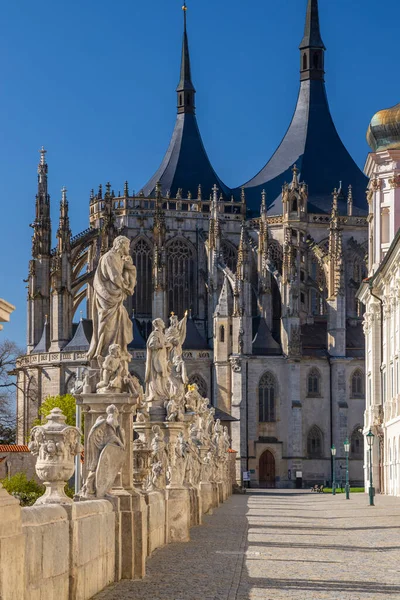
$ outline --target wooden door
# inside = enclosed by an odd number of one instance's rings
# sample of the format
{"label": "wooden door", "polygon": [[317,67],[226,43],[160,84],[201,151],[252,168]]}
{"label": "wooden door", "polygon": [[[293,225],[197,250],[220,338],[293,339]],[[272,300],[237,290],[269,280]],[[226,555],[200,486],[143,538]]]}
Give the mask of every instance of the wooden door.
{"label": "wooden door", "polygon": [[275,459],[272,453],[267,449],[261,456],[259,462],[259,484],[261,488],[275,488]]}

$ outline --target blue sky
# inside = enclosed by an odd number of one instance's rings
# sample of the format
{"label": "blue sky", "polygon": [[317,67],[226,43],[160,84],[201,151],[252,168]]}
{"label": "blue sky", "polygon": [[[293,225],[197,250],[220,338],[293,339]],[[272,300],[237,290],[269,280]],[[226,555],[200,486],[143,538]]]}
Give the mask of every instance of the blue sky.
{"label": "blue sky", "polygon": [[[24,345],[26,324],[26,278],[31,245],[30,224],[33,220],[38,150],[43,143],[48,151],[49,185],[52,200],[53,236],[56,230],[61,186],[67,186],[74,234],[88,227],[88,202],[90,189],[109,180],[117,193],[127,178],[131,189],[139,190],[158,167],[169,142],[175,118],[182,26],[181,0],[107,1],[20,0],[3,4],[0,43],[0,134],[1,148],[0,173],[2,185],[0,252],[0,295],[18,307],[1,335]],[[188,0],[188,26],[193,78],[197,91],[197,116],[205,145],[219,177],[233,187],[255,175],[275,150],[287,128],[295,106],[298,89],[298,46],[303,34],[306,0]],[[370,119],[377,110],[400,102],[398,79],[398,27],[400,11],[399,0],[385,0],[384,5],[373,0],[319,0],[322,36],[328,51],[326,57],[326,83],[332,113],[341,138],[362,168],[368,151],[364,136]]]}

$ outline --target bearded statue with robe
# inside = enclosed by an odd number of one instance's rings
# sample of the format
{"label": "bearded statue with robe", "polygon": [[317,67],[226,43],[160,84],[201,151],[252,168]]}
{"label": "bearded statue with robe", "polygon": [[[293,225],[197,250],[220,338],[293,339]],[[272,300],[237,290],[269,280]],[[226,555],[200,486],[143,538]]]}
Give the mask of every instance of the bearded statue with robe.
{"label": "bearded statue with robe", "polygon": [[148,339],[147,344],[146,371],[145,375],[146,389],[146,402],[155,402],[161,406],[169,399],[169,386],[170,366],[168,360],[168,354],[170,347],[164,332],[165,326],[163,320],[158,318],[153,321],[153,330]]}
{"label": "bearded statue with robe", "polygon": [[127,349],[128,344],[132,341],[133,337],[132,323],[124,304],[125,299],[133,294],[136,283],[136,269],[129,254],[130,246],[130,240],[122,235],[114,240],[112,248],[100,258],[95,274],[93,286],[94,291],[92,308],[93,326],[93,335],[88,354],[88,360],[107,356],[109,347],[114,344],[118,344],[121,349],[121,358],[127,363],[130,359]]}

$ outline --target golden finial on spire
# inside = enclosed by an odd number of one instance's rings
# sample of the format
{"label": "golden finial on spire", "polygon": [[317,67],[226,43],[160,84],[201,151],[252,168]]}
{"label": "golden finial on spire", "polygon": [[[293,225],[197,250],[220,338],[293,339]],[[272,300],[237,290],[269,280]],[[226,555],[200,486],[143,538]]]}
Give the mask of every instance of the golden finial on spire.
{"label": "golden finial on spire", "polygon": [[186,0],[185,0],[183,5],[182,8],[182,9],[185,13],[187,10]]}

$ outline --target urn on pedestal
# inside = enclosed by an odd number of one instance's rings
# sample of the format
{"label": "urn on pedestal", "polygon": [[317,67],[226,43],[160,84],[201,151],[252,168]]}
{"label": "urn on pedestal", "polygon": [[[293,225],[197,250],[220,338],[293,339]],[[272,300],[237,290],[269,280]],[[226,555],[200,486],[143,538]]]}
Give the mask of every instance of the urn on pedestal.
{"label": "urn on pedestal", "polygon": [[53,408],[47,418],[47,424],[34,427],[31,432],[31,439],[29,443],[29,449],[33,455],[37,456],[36,469],[37,475],[43,482],[46,488],[44,495],[36,501],[35,505],[48,504],[69,504],[73,502],[65,493],[64,489],[66,482],[73,476],[75,468],[74,457],[81,452],[82,447],[80,442],[81,432],[77,428],[66,425],[66,417],[59,408]]}

